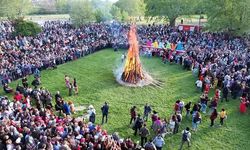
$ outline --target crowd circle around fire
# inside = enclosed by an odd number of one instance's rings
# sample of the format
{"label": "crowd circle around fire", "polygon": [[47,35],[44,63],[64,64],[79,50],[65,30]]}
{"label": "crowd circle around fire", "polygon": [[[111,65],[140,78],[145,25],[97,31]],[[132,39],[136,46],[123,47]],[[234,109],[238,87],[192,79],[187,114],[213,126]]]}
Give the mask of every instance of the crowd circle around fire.
{"label": "crowd circle around fire", "polygon": [[[18,150],[25,149],[29,150],[38,149],[52,149],[56,150],[63,149],[76,149],[74,150],[86,149],[90,150],[94,149],[98,150],[109,149],[117,150],[142,149],[142,147],[147,150],[160,150],[165,143],[163,138],[169,134],[175,134],[179,132],[179,126],[185,117],[192,117],[192,128],[186,128],[182,133],[180,144],[180,150],[185,142],[190,147],[191,135],[191,131],[196,132],[200,123],[202,122],[202,114],[209,114],[211,122],[210,126],[214,127],[215,121],[219,120],[219,124],[223,126],[228,114],[225,109],[217,110],[217,107],[220,103],[229,101],[230,94],[233,99],[241,98],[240,112],[245,113],[249,104],[250,94],[249,96],[250,77],[249,73],[250,65],[250,52],[246,45],[249,44],[249,38],[237,37],[231,37],[225,33],[200,32],[196,31],[180,31],[176,28],[165,25],[138,25],[137,30],[140,47],[140,55],[150,58],[153,57],[158,57],[162,59],[162,63],[174,63],[182,65],[184,69],[192,71],[197,80],[195,84],[197,88],[202,94],[198,103],[185,102],[181,100],[176,100],[170,120],[163,119],[158,114],[149,104],[145,104],[144,111],[141,115],[137,113],[137,106],[131,106],[130,114],[131,118],[130,123],[134,131],[134,135],[139,135],[141,139],[140,143],[135,142],[130,138],[123,139],[118,133],[108,134],[107,131],[95,122],[96,112],[94,106],[90,105],[85,118],[72,116],[76,111],[73,101],[68,102],[64,101],[59,91],[53,96],[49,90],[38,87],[41,83],[40,79],[42,70],[50,68],[55,69],[59,65],[85,56],[102,49],[112,46],[115,50],[128,48],[127,35],[129,29],[129,25],[115,23],[111,24],[100,23],[85,25],[79,28],[72,27],[68,22],[56,21],[45,22],[43,26],[43,31],[35,37],[12,36],[13,27],[11,22],[5,21],[0,23],[0,56],[1,60],[0,69],[0,77],[3,89],[7,93],[14,93],[13,100],[3,95],[0,101],[0,149],[14,149]],[[65,74],[65,86],[69,91],[69,95],[78,94],[77,78],[71,83],[71,79]],[[102,108],[102,123],[108,123],[108,115],[116,115],[114,114],[109,114],[109,104],[105,102]],[[8,85],[10,82],[22,78],[22,85],[18,85],[15,90]],[[34,81],[29,84],[26,76],[34,74]],[[215,92],[214,96],[210,99],[208,95],[213,89]],[[148,139],[149,134],[154,135],[154,139]],[[55,110],[62,115],[56,115]],[[31,107],[31,101],[35,103]]]}

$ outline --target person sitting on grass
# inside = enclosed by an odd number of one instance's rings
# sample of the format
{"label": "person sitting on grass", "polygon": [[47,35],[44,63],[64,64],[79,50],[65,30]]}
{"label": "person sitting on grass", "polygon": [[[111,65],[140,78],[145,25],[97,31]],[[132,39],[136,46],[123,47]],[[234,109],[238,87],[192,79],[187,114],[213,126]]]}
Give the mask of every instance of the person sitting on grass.
{"label": "person sitting on grass", "polygon": [[21,101],[23,99],[23,95],[19,92],[15,92],[14,99],[16,101]]}
{"label": "person sitting on grass", "polygon": [[63,111],[66,115],[70,115],[71,113],[70,107],[68,103],[65,101],[63,101]]}
{"label": "person sitting on grass", "polygon": [[75,107],[72,101],[69,101],[68,104],[70,108],[70,111],[73,115],[75,112]]}
{"label": "person sitting on grass", "polygon": [[7,83],[5,83],[3,87],[3,89],[5,92],[5,93],[9,94],[7,93],[12,93],[13,91],[13,89],[9,87]]}

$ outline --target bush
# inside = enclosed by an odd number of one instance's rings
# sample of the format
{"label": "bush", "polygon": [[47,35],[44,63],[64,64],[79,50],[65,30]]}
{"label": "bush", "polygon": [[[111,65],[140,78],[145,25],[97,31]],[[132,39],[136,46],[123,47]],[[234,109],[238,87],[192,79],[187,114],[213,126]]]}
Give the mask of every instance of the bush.
{"label": "bush", "polygon": [[19,35],[24,36],[35,36],[41,32],[42,30],[40,26],[36,23],[28,21],[26,21],[22,19],[18,19],[14,21],[14,31],[15,29],[14,34],[15,36]]}

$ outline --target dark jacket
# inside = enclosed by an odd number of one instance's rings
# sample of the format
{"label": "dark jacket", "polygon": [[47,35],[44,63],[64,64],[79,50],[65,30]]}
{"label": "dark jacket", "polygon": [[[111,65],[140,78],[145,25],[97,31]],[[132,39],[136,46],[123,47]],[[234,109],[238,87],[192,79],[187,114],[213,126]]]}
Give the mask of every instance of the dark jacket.
{"label": "dark jacket", "polygon": [[108,115],[109,111],[109,106],[106,104],[102,106],[101,111],[102,109],[102,114],[104,115]]}

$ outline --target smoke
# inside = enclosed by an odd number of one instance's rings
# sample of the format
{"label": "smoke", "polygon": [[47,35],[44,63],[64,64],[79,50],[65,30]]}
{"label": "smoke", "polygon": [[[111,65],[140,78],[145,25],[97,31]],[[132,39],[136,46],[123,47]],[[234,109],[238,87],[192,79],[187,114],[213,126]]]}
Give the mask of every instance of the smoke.
{"label": "smoke", "polygon": [[117,82],[122,85],[124,86],[131,87],[143,87],[148,85],[152,85],[156,83],[155,82],[153,78],[145,71],[143,71],[144,75],[144,79],[139,81],[138,83],[134,84],[129,83],[125,82],[121,79],[123,71],[123,69],[124,69],[122,65],[118,66],[120,67],[115,68],[113,72]]}

